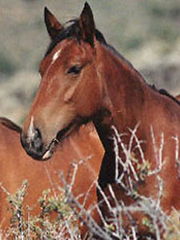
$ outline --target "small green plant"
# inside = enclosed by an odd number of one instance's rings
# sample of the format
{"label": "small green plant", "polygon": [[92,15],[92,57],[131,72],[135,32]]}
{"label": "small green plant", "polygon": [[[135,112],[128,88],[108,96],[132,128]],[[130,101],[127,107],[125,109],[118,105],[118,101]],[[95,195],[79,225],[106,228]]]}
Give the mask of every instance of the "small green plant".
{"label": "small green plant", "polygon": [[[63,192],[56,196],[52,196],[50,189],[43,191],[43,192],[41,197],[37,200],[39,202],[41,211],[38,215],[31,215],[32,208],[25,205],[24,201],[28,192],[28,180],[24,180],[20,188],[13,194],[8,194],[7,200],[10,205],[10,208],[12,212],[12,216],[10,224],[6,234],[5,239],[29,239],[27,240],[36,239],[45,239],[49,240],[60,239],[68,239],[72,235],[74,240],[80,239],[79,234],[79,230],[76,217],[73,212],[71,208],[66,201],[65,196]],[[4,189],[5,193],[7,191]]]}

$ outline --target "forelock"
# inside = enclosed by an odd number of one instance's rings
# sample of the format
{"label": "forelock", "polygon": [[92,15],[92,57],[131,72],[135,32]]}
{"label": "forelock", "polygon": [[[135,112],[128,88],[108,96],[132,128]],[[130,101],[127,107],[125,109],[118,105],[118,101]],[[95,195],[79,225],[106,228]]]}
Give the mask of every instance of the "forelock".
{"label": "forelock", "polygon": [[[46,57],[53,49],[54,49],[57,44],[65,39],[76,38],[80,44],[81,38],[82,38],[80,29],[79,25],[79,21],[78,19],[74,19],[67,22],[64,26],[63,30],[61,30],[59,34],[57,36],[50,44],[45,54]],[[106,44],[106,41],[103,35],[100,31],[96,29],[95,32],[96,39],[100,42],[104,44]]]}

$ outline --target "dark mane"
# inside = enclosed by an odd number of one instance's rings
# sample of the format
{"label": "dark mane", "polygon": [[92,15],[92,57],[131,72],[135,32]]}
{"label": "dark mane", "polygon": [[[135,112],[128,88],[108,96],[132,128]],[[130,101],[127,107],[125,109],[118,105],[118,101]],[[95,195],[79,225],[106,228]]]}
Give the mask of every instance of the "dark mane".
{"label": "dark mane", "polygon": [[167,90],[163,89],[157,89],[155,85],[153,84],[154,85],[149,85],[150,88],[159,93],[162,95],[163,95],[169,98],[175,102],[180,106],[180,101],[177,100],[179,99],[177,99],[168,92]]}
{"label": "dark mane", "polygon": [[[57,36],[54,41],[51,42],[45,54],[46,57],[54,48],[58,43],[65,39],[71,38],[75,38],[80,42],[82,37],[79,25],[79,20],[75,19],[76,20],[71,20],[67,22],[64,26],[64,28]],[[103,35],[100,31],[96,29],[95,32],[96,39],[103,44],[107,45],[106,44],[106,41]],[[72,23],[71,25],[67,26],[66,25],[70,23]]]}
{"label": "dark mane", "polygon": [[107,48],[112,52],[120,59],[130,67],[134,69],[135,70],[132,64],[121,54],[111,45],[110,44],[106,44]]}
{"label": "dark mane", "polygon": [[[75,20],[71,20],[64,24],[64,27],[57,36],[54,41],[51,42],[45,54],[46,57],[53,49],[54,49],[57,44],[65,39],[71,38],[75,38],[80,42],[82,37],[79,25],[79,20],[77,19],[73,19]],[[117,51],[116,51],[114,47],[108,44],[107,43],[104,36],[103,35],[97,28],[95,31],[95,33],[96,39],[101,43],[106,46],[107,46],[108,49],[118,56],[121,60],[125,62],[130,66],[132,67],[132,64],[127,60]]]}
{"label": "dark mane", "polygon": [[159,92],[159,93],[168,97],[178,104],[180,107],[180,102],[174,97],[170,94],[164,89],[160,89]]}
{"label": "dark mane", "polygon": [[[141,77],[141,80],[142,78],[145,82],[146,81],[139,71],[136,70],[130,62],[125,58],[117,51],[116,50],[114,47],[108,44],[106,44],[107,48],[111,51],[119,58],[131,68],[131,70],[137,71],[135,72]],[[169,98],[180,106],[180,101],[170,94],[167,90],[163,89],[157,89],[154,84],[152,85],[148,84],[149,87],[160,94],[165,96]]]}

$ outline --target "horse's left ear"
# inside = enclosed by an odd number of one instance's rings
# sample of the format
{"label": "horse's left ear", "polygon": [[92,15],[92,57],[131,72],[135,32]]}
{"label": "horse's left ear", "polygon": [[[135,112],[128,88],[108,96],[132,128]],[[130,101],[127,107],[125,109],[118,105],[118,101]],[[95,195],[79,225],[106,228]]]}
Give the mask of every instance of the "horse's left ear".
{"label": "horse's left ear", "polygon": [[84,6],[84,8],[80,16],[79,21],[80,29],[82,37],[82,41],[83,40],[87,42],[93,47],[94,47],[94,41],[95,29],[95,25],[92,11],[88,3],[86,2]]}

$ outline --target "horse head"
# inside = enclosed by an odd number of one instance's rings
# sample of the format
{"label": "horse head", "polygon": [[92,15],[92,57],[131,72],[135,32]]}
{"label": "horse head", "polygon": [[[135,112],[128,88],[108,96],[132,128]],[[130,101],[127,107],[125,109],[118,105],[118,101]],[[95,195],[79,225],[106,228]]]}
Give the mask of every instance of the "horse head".
{"label": "horse head", "polygon": [[98,71],[96,63],[97,54],[96,53],[99,42],[105,43],[105,39],[99,31],[95,29],[95,25],[92,12],[88,4],[86,3],[79,19],[70,21],[67,25],[63,26],[50,11],[46,7],[44,13],[46,26],[51,40],[49,47],[40,65],[40,73],[42,78],[40,86],[33,104],[24,125],[21,137],[21,141],[28,154],[38,160],[50,158],[53,152],[57,142],[64,140],[82,124],[87,122],[95,115],[99,108],[102,96],[101,81],[98,80]]}

